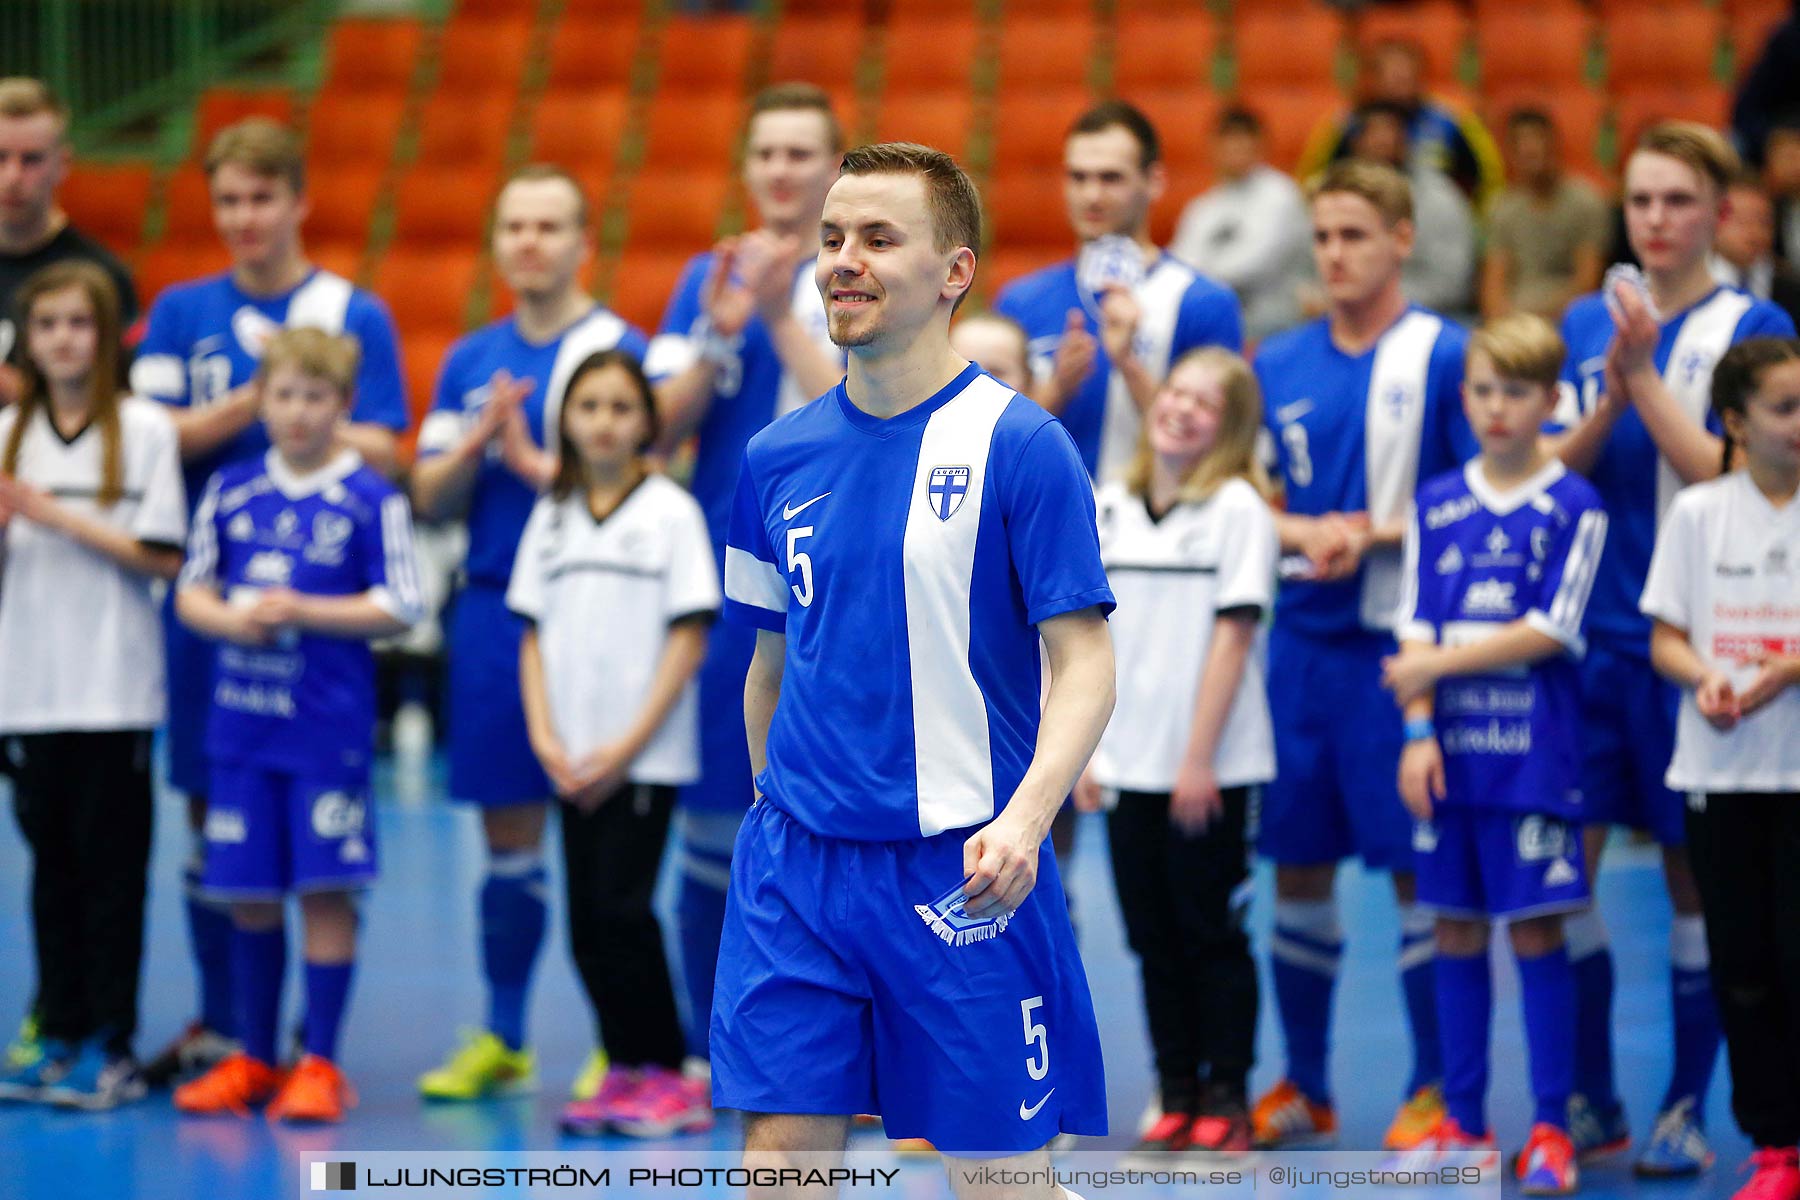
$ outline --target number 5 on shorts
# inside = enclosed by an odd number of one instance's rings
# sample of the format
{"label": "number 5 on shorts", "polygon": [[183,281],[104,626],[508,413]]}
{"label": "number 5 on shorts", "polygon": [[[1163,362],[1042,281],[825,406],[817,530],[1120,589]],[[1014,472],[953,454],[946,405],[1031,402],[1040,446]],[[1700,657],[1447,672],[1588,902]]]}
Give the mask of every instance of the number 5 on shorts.
{"label": "number 5 on shorts", "polygon": [[1045,1025],[1033,1021],[1033,1011],[1043,1006],[1044,1001],[1041,995],[1022,1000],[1021,1006],[1025,1042],[1028,1047],[1036,1046],[1037,1054],[1028,1057],[1025,1061],[1031,1080],[1042,1081],[1049,1071],[1049,1055]]}

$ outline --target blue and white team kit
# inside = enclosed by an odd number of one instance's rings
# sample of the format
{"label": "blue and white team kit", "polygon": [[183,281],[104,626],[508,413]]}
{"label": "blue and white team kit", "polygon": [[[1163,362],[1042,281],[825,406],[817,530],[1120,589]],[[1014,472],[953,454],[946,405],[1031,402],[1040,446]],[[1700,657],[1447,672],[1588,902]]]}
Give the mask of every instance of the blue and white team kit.
{"label": "blue and white team kit", "polygon": [[[1662,782],[1674,751],[1679,690],[1656,674],[1649,661],[1650,620],[1638,610],[1658,529],[1680,483],[1633,406],[1621,412],[1589,474],[1612,522],[1590,604],[1590,645],[1582,667],[1586,737],[1583,788],[1588,821],[1646,828],[1665,846],[1685,843],[1684,800]],[[1731,344],[1757,336],[1794,336],[1794,324],[1781,308],[1723,286],[1663,322],[1653,362],[1675,400],[1689,417],[1716,435],[1722,430],[1709,405],[1713,367]],[[1575,302],[1563,319],[1562,334],[1568,348],[1558,422],[1570,426],[1593,411],[1603,388],[1605,357],[1615,326],[1602,298],[1595,293]]]}
{"label": "blue and white team kit", "polygon": [[[382,301],[340,277],[316,268],[291,291],[269,298],[243,292],[228,273],[173,286],[159,296],[149,312],[145,335],[130,373],[135,393],[176,407],[201,409],[252,379],[268,339],[282,327],[314,327],[355,337],[361,353],[350,420],[405,431],[408,417],[393,321]],[[213,644],[175,621],[171,604],[164,612],[169,696],[168,744],[171,785],[192,795],[206,794],[209,773],[204,750],[211,689]],[[208,455],[183,464],[189,504],[197,503],[213,473],[224,466],[259,460],[270,445],[263,424],[258,420]]]}
{"label": "blue and white team kit", "polygon": [[[1133,351],[1150,376],[1160,381],[1180,355],[1199,346],[1216,345],[1235,351],[1242,347],[1242,320],[1236,294],[1165,253],[1156,261],[1132,291],[1141,311]],[[1073,437],[1090,475],[1103,482],[1119,477],[1135,454],[1141,420],[1122,376],[1113,371],[1102,346],[1096,345],[1094,367],[1060,415]],[[1081,311],[1088,332],[1098,335],[1099,302],[1080,282],[1075,260],[1045,268],[1005,285],[995,299],[995,310],[1019,323],[1029,336],[1033,370],[1045,375],[1059,347],[1070,310]]]}
{"label": "blue and white team kit", "polygon": [[[263,647],[219,643],[206,747],[211,763],[206,830],[206,889],[228,899],[271,899],[287,893],[362,886],[376,875],[375,827],[368,792],[375,720],[375,665],[367,640],[290,630]],[[254,603],[260,591],[280,587],[318,596],[370,595],[387,613],[408,624],[421,619],[423,606],[407,499],[348,449],[308,476],[295,475],[272,450],[257,460],[224,468],[214,476],[197,509],[181,585],[214,587],[232,605]]]}
{"label": "blue and white team kit", "polygon": [[[550,795],[551,786],[529,745],[517,668],[524,621],[506,607],[505,597],[520,539],[538,494],[500,461],[498,447],[492,447],[478,468],[467,511],[466,583],[457,596],[447,627],[449,791],[453,798],[491,807],[540,802]],[[433,407],[421,426],[417,451],[422,458],[448,451],[462,439],[489,398],[491,378],[500,371],[534,384],[522,407],[533,440],[541,447],[555,446],[563,393],[577,366],[592,354],[617,348],[643,359],[648,346],[644,335],[611,312],[597,308],[548,341],[534,344],[523,336],[514,317],[506,317],[464,337],[451,348],[440,373]]]}
{"label": "blue and white team kit", "polygon": [[1486,481],[1478,460],[1422,486],[1406,543],[1405,587],[1396,634],[1399,639],[1450,646],[1474,644],[1519,619],[1560,643],[1564,651],[1528,666],[1442,680],[1436,688],[1435,723],[1444,761],[1445,793],[1430,819],[1414,826],[1419,902],[1442,913],[1470,918],[1521,917],[1583,908],[1589,898],[1578,825],[1584,816],[1580,786],[1581,731],[1578,659],[1584,652],[1583,620],[1606,538],[1607,519],[1593,486],[1553,460],[1532,478],[1502,493]]}
{"label": "blue and white team kit", "polygon": [[[1400,595],[1402,564],[1397,548],[1370,551],[1355,574],[1340,582],[1284,581],[1276,599],[1267,664],[1268,698],[1276,736],[1277,778],[1264,789],[1258,850],[1280,864],[1322,864],[1358,854],[1371,869],[1411,869],[1411,824],[1395,793],[1394,776],[1402,741],[1400,713],[1380,684],[1380,660],[1396,648],[1391,632]],[[1414,305],[1368,351],[1352,356],[1335,346],[1324,318],[1267,339],[1254,361],[1288,513],[1313,516],[1336,512],[1366,512],[1376,526],[1403,522],[1419,482],[1461,465],[1479,451],[1462,413],[1460,391],[1468,334],[1459,325]]]}
{"label": "blue and white team kit", "polygon": [[1099,1037],[1053,854],[1044,846],[1035,888],[1015,913],[973,920],[960,907],[965,838],[1000,812],[1023,777],[1035,748],[1040,699],[1039,622],[1076,610],[1113,608],[1099,554],[1092,489],[1073,440],[1057,421],[971,365],[923,404],[889,420],[862,413],[840,386],[750,440],[733,506],[725,566],[726,617],[785,635],[785,661],[756,802],[738,835],[711,1035],[716,1105],[758,1112],[881,1112],[891,1136],[923,1136],[951,1154],[1014,1153],[1043,1146],[1059,1131],[1100,1135],[1107,1128]]}

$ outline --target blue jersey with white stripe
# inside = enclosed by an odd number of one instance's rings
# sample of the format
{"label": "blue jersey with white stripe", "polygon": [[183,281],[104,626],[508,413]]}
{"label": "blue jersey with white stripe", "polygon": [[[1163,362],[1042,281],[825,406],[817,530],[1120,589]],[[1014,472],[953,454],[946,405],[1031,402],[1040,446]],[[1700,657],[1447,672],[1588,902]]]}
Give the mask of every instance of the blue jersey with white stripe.
{"label": "blue jersey with white stripe", "polygon": [[[1263,411],[1288,512],[1296,514],[1367,513],[1376,525],[1403,522],[1419,482],[1460,465],[1479,450],[1462,412],[1460,392],[1468,334],[1460,325],[1418,306],[1411,306],[1370,349],[1353,356],[1335,346],[1325,317],[1274,336],[1262,343],[1253,364],[1263,392]],[[1339,582],[1286,581],[1279,591],[1274,613],[1288,629],[1318,637],[1390,628],[1400,589],[1398,551],[1372,550],[1354,576]]]}
{"label": "blue jersey with white stripe", "polygon": [[[1032,273],[1007,284],[995,298],[994,310],[1020,323],[1029,337],[1034,369],[1045,370],[1059,347],[1070,310],[1080,312],[1087,331],[1096,336],[1095,359],[1091,372],[1061,413],[1091,475],[1098,479],[1112,478],[1135,453],[1139,419],[1122,380],[1116,380],[1104,347],[1098,344],[1098,300],[1080,286],[1074,259]],[[1159,380],[1185,351],[1215,344],[1236,351],[1242,347],[1242,314],[1234,292],[1164,253],[1134,290],[1141,312],[1133,350],[1151,376]]]}
{"label": "blue jersey with white stripe", "polygon": [[984,823],[1006,805],[1032,759],[1040,716],[1039,621],[1114,601],[1101,564],[1091,486],[1069,433],[1043,411],[971,365],[926,402],[889,420],[872,417],[852,405],[842,384],[813,404],[779,419],[749,443],[734,501],[725,570],[727,617],[786,635],[785,668],[758,787],[769,800],[818,835],[859,840],[905,840]]}
{"label": "blue jersey with white stripe", "polygon": [[[524,337],[511,315],[466,335],[451,347],[440,372],[433,407],[421,426],[418,449],[421,458],[443,452],[457,445],[489,398],[491,381],[498,371],[534,383],[522,406],[529,430],[539,447],[555,446],[561,399],[575,367],[592,353],[619,348],[643,360],[649,346],[644,334],[611,312],[597,308],[548,341],[535,344]],[[471,581],[504,590],[508,582],[520,539],[538,493],[501,462],[498,445],[493,445],[480,465],[469,501],[467,520],[469,542],[465,568]]]}
{"label": "blue jersey with white stripe", "polygon": [[[1682,485],[1663,459],[1635,407],[1627,406],[1617,419],[1588,477],[1600,494],[1612,523],[1591,606],[1592,635],[1610,649],[1648,660],[1650,621],[1638,609],[1662,514]],[[1723,431],[1710,406],[1710,380],[1717,361],[1732,344],[1756,336],[1794,336],[1795,328],[1789,316],[1775,305],[1723,286],[1663,323],[1653,362],[1672,395],[1693,420],[1715,434]],[[1616,328],[1600,293],[1577,300],[1564,316],[1561,332],[1567,347],[1558,425],[1571,426],[1593,411],[1603,390],[1605,356]]]}
{"label": "blue jersey with white stripe", "polygon": [[[390,313],[378,297],[329,272],[315,269],[294,289],[274,297],[251,296],[240,289],[229,272],[175,285],[160,293],[149,312],[146,330],[130,373],[134,392],[177,407],[202,407],[219,401],[231,390],[252,380],[268,339],[282,327],[314,327],[355,338],[361,351],[350,420],[406,430],[408,414],[396,333]],[[208,455],[184,463],[188,497],[196,503],[212,473],[227,465],[257,460],[270,446],[263,423],[256,421]]]}
{"label": "blue jersey with white stripe", "polygon": [[1594,487],[1554,460],[1529,480],[1503,493],[1486,481],[1478,459],[1422,485],[1405,546],[1406,583],[1397,633],[1399,639],[1453,646],[1479,642],[1519,619],[1562,644],[1566,651],[1532,664],[1484,674],[1445,678],[1437,684],[1435,718],[1445,761],[1446,803],[1579,818],[1580,812],[1580,686],[1577,660],[1585,649],[1582,624],[1607,535],[1607,518]]}
{"label": "blue jersey with white stripe", "polygon": [[[213,586],[232,604],[253,603],[261,590],[278,587],[319,596],[370,595],[386,612],[409,624],[421,618],[423,607],[407,498],[348,450],[311,475],[297,476],[271,450],[262,459],[225,468],[210,480],[196,513],[181,585]],[[215,763],[255,765],[294,772],[315,783],[359,786],[367,782],[375,721],[374,659],[367,640],[288,630],[265,646],[218,645],[206,749]]]}

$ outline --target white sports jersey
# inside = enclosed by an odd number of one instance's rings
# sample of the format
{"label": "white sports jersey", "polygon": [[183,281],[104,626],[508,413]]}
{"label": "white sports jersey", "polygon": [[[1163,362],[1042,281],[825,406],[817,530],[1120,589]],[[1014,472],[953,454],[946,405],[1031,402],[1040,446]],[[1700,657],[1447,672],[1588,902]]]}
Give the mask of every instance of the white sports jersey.
{"label": "white sports jersey", "polygon": [[[1171,792],[1185,754],[1217,612],[1230,609],[1268,609],[1274,598],[1278,538],[1270,509],[1249,483],[1234,478],[1203,503],[1178,504],[1157,521],[1143,499],[1116,482],[1102,488],[1097,498],[1101,558],[1118,603],[1112,622],[1117,674],[1117,705],[1092,763],[1096,778],[1106,787],[1145,792]],[[1263,783],[1275,777],[1275,759],[1259,639],[1247,661],[1212,763],[1219,786],[1226,787]]]}
{"label": "white sports jersey", "polygon": [[[1641,603],[1643,613],[1688,632],[1689,641],[1704,662],[1722,669],[1739,692],[1756,676],[1757,667],[1738,665],[1738,659],[1759,649],[1773,655],[1800,656],[1800,500],[1776,509],[1742,470],[1686,488],[1677,495],[1660,526]],[[1679,791],[1734,792],[1783,792],[1800,788],[1800,690],[1790,687],[1728,732],[1717,731],[1701,716],[1691,689],[1682,697],[1674,756],[1666,776],[1666,786]]]}
{"label": "white sports jersey", "polygon": [[[154,728],[165,716],[163,640],[151,580],[59,534],[16,516],[4,530],[4,574],[0,578],[0,734]],[[141,541],[180,548],[186,535],[186,503],[175,431],[169,416],[154,402],[127,396],[119,407],[124,497],[108,509],[97,502],[103,459],[103,437],[92,424],[66,441],[40,409],[21,439],[17,477],[72,509],[125,530]],[[0,410],[0,446],[9,437],[19,409]]]}
{"label": "white sports jersey", "polygon": [[[671,623],[684,617],[718,612],[722,599],[719,575],[702,512],[690,494],[663,475],[646,477],[604,520],[595,520],[580,490],[561,500],[540,498],[526,523],[507,595],[509,608],[536,623],[552,721],[567,752],[576,757],[616,740],[636,721],[649,692]],[[691,682],[670,714],[629,769],[629,780],[639,784],[684,785],[699,777],[696,687]]]}

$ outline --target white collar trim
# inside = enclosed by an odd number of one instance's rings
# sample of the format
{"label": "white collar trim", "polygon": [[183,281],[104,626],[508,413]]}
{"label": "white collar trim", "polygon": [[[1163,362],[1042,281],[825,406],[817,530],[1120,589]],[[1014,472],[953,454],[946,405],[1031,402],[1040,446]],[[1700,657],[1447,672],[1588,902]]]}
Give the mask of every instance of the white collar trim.
{"label": "white collar trim", "polygon": [[307,474],[298,474],[286,464],[276,449],[272,448],[265,453],[265,464],[268,475],[278,490],[291,499],[299,499],[318,493],[348,477],[362,465],[361,457],[355,450],[347,448],[340,451],[321,467]]}
{"label": "white collar trim", "polygon": [[1505,491],[1498,490],[1485,478],[1478,457],[1464,465],[1464,478],[1471,492],[1482,505],[1496,514],[1503,515],[1510,513],[1544,492],[1566,474],[1566,466],[1558,459],[1554,458],[1531,476]]}

